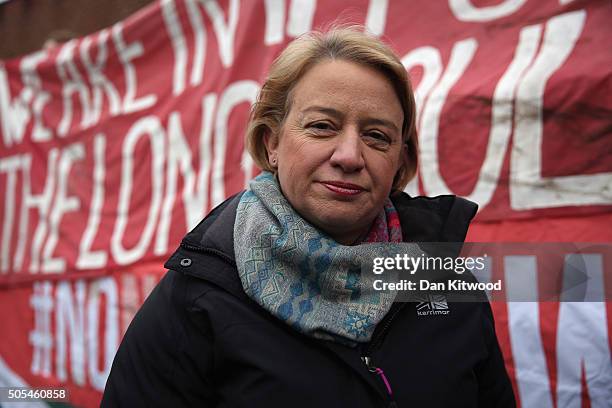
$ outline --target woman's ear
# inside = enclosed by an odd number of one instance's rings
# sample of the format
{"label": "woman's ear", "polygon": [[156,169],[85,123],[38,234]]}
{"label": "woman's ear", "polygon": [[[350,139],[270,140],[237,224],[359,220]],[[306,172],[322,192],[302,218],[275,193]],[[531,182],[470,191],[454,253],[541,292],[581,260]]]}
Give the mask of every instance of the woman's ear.
{"label": "woman's ear", "polygon": [[271,167],[276,168],[278,164],[277,149],[278,151],[278,138],[277,134],[273,133],[271,129],[267,128],[264,133],[263,138],[264,145],[265,145],[268,157],[268,161]]}

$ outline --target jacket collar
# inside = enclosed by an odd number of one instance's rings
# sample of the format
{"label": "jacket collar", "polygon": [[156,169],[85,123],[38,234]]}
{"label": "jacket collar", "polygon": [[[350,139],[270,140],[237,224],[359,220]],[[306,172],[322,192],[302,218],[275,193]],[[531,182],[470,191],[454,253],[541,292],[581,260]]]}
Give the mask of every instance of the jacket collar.
{"label": "jacket collar", "polygon": [[207,280],[226,290],[239,298],[247,298],[236,272],[236,263],[234,253],[233,227],[239,202],[243,191],[231,197],[211,211],[195,228],[184,237],[179,247],[164,265],[165,268],[184,273],[188,275]]}

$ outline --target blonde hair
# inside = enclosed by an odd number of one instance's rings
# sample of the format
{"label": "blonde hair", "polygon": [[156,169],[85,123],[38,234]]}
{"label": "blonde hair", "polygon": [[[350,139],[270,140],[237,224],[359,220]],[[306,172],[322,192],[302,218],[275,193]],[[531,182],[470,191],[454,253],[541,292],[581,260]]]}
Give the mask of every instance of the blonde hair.
{"label": "blonde hair", "polygon": [[246,146],[254,161],[262,170],[275,171],[269,162],[264,140],[266,132],[277,135],[291,107],[293,87],[306,72],[316,64],[324,60],[333,59],[349,61],[372,68],[382,73],[392,85],[400,102],[404,115],[402,130],[402,139],[406,146],[406,154],[402,153],[402,161],[393,181],[392,190],[401,191],[415,175],[418,162],[418,145],[416,127],[416,106],[412,89],[406,70],[391,48],[380,40],[363,32],[363,28],[358,26],[335,27],[324,31],[313,31],[292,41],[275,60],[252,108],[246,135]]}

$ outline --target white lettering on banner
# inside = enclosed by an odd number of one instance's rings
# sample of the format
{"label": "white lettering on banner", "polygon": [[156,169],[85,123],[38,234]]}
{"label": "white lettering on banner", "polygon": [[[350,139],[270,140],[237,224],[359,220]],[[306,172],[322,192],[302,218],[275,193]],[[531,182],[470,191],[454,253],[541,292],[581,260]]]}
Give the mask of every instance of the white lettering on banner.
{"label": "white lettering on banner", "polygon": [[[427,46],[423,46],[412,50],[400,60],[408,72],[416,66],[421,66],[423,70],[422,77],[414,91],[416,107],[416,114],[417,128],[421,130],[420,121],[422,109],[432,88],[438,81],[442,73],[442,63],[440,53],[435,47]],[[418,168],[415,176],[407,185],[403,191],[414,197],[419,195],[419,172]]]}
{"label": "white lettering on banner", "polygon": [[[144,51],[140,42],[125,44],[121,32],[122,26],[119,22],[112,29],[113,38],[117,51],[118,58],[124,69],[126,87],[122,103],[116,87],[103,73],[108,54],[108,44],[109,34],[108,30],[102,30],[97,37],[98,52],[94,62],[89,53],[93,41],[91,36],[83,39],[79,45],[80,56],[91,85],[86,83],[75,62],[75,52],[79,41],[73,40],[65,43],[60,49],[55,62],[58,75],[62,83],[63,112],[57,126],[57,134],[61,137],[67,136],[73,124],[73,117],[77,110],[73,102],[79,101],[81,117],[79,126],[82,130],[98,123],[102,112],[104,93],[108,102],[109,112],[112,117],[120,113],[129,113],[144,109],[154,105],[157,99],[153,93],[136,99],[137,84],[135,68],[131,61],[142,55]],[[4,66],[0,64],[0,124],[2,129],[3,141],[7,148],[22,141],[27,126],[33,116],[33,126],[30,139],[35,142],[43,142],[51,139],[53,132],[43,124],[42,111],[50,101],[50,93],[42,89],[42,82],[36,71],[37,65],[48,57],[46,51],[42,50],[23,57],[20,62],[23,89],[15,101],[11,100],[10,90]]]}
{"label": "white lettering on banner", "polygon": [[415,99],[417,110],[417,126],[420,128],[419,124],[422,110],[427,97],[433,87],[438,81],[442,73],[442,63],[440,54],[437,48],[428,46],[424,46],[412,50],[400,60],[408,72],[417,65],[423,68],[423,75],[418,85],[414,91]]}
{"label": "white lettering on banner", "polygon": [[[111,251],[116,262],[121,265],[132,263],[138,260],[145,254],[152,237],[159,213],[163,192],[163,171],[165,151],[165,138],[164,131],[159,120],[156,116],[146,116],[137,121],[130,129],[123,142],[122,157],[122,169],[116,220],[111,239]],[[122,241],[128,221],[130,197],[132,192],[132,185],[134,166],[134,150],[137,142],[144,134],[149,136],[151,155],[151,202],[145,226],[138,242],[133,248],[127,249],[123,247]]]}
{"label": "white lettering on banner", "polygon": [[281,43],[284,38],[285,10],[285,0],[264,0],[265,16],[265,24],[264,45],[268,46]]}
{"label": "white lettering on banner", "polygon": [[77,94],[80,100],[81,112],[81,122],[80,126],[83,128],[91,125],[92,110],[89,89],[84,82],[73,60],[74,56],[74,52],[77,42],[76,40],[71,40],[64,44],[61,48],[56,61],[57,71],[63,85],[62,89],[63,101],[63,115],[58,125],[57,132],[60,137],[65,137],[68,133],[71,126],[73,114],[73,95]]}
{"label": "white lettering on banner", "polygon": [[198,85],[202,82],[204,70],[204,61],[206,53],[206,39],[207,41],[206,29],[196,4],[196,0],[186,0],[186,5],[189,12],[189,16],[195,39],[194,48],[193,65],[190,80],[190,85],[194,86]]}
{"label": "white lettering on banner", "polygon": [[[512,127],[513,98],[518,81],[524,71],[533,59],[539,40],[540,26],[530,26],[522,29],[517,47],[513,59],[499,81],[494,91],[490,130],[485,157],[475,186],[468,199],[477,202],[482,209],[490,202],[497,187],[506,150],[509,143]],[[423,123],[422,132],[426,132],[422,136],[427,144],[429,153],[434,155],[435,163],[423,166],[430,171],[423,172],[423,181],[425,189],[430,195],[447,194],[451,192],[440,173],[438,168],[437,143],[434,139],[440,137],[437,133],[442,105],[435,105],[439,110],[434,111],[436,123],[432,121]],[[417,51],[414,55],[408,54],[403,61],[405,65],[410,66],[420,63],[425,67],[429,64],[432,73],[428,73],[426,68],[423,81],[427,81],[423,86],[426,91],[435,83],[439,74],[439,54],[432,49],[425,48]],[[424,95],[420,93],[421,83],[416,92],[419,102],[423,101]]]}
{"label": "white lettering on banner", "polygon": [[366,18],[365,26],[367,30],[376,36],[381,36],[384,32],[386,23],[388,7],[388,0],[370,0],[369,3]]}
{"label": "white lettering on banner", "polygon": [[225,192],[224,179],[225,173],[224,168],[226,160],[225,154],[228,135],[228,122],[231,111],[238,105],[245,102],[252,104],[256,99],[260,87],[256,82],[248,80],[236,82],[227,87],[220,99],[215,122],[215,129],[214,152],[212,171],[212,206],[214,207],[221,203],[225,198]]}
{"label": "white lettering on banner", "polygon": [[73,161],[84,159],[84,149],[83,145],[80,141],[67,147],[63,150],[59,160],[58,171],[58,185],[53,206],[50,213],[49,220],[50,225],[49,232],[43,251],[43,262],[41,270],[45,273],[60,273],[65,271],[65,260],[61,258],[53,258],[53,253],[58,242],[59,228],[63,215],[68,212],[77,211],[80,207],[80,199],[76,196],[69,196],[67,190],[67,185]]}
{"label": "white lettering on banner", "polygon": [[472,4],[472,0],[449,0],[449,5],[453,14],[459,21],[470,22],[485,22],[508,16],[519,10],[526,2],[526,0],[505,0],[498,4],[491,6],[477,7]]}
{"label": "white lettering on banner", "polygon": [[[97,391],[103,391],[118,346],[119,338],[118,315],[118,301],[117,286],[114,279],[107,277],[95,281],[90,285],[89,300],[87,309],[88,321],[88,338],[90,342],[88,352],[88,371],[91,384]],[[101,294],[106,298],[105,318],[106,322],[103,337],[99,334],[99,321],[100,313],[99,308]],[[102,368],[98,368],[99,342],[103,338],[104,344],[103,364]]]}
{"label": "white lettering on banner", "polygon": [[33,292],[30,298],[30,305],[34,311],[34,328],[29,334],[29,342],[32,346],[32,359],[30,368],[32,374],[39,375],[48,378],[51,374],[51,358],[53,346],[53,333],[51,327],[51,317],[53,310],[52,284],[47,281],[42,281],[33,283]]}
{"label": "white lettering on banner", "polygon": [[172,112],[169,116],[167,133],[168,137],[166,191],[164,198],[157,230],[154,251],[155,255],[162,255],[166,253],[168,248],[168,240],[173,207],[175,201],[177,180],[179,167],[184,179],[183,195],[189,189],[193,190],[195,183],[195,176],[192,165],[192,155],[182,129],[180,120],[180,116],[178,112]]}
{"label": "white lettering on banner", "polygon": [[212,22],[214,31],[216,36],[222,65],[226,68],[231,67],[234,60],[234,40],[239,16],[240,4],[240,0],[229,0],[228,21],[226,24],[223,11],[216,0],[197,0],[203,4],[204,8]]}
{"label": "white lettering on banner", "polygon": [[[122,274],[122,282],[131,281],[133,286],[128,285],[122,288],[121,298],[115,278],[107,277],[100,278],[87,282],[79,278],[76,282],[60,281],[55,285],[48,281],[34,282],[30,303],[34,313],[34,327],[29,334],[29,342],[32,346],[32,359],[30,368],[32,374],[48,378],[53,376],[62,383],[72,382],[80,386],[90,385],[98,391],[103,391],[120,338],[119,310],[129,310],[133,315],[157,280],[155,276],[145,275],[139,278],[131,274]],[[126,294],[136,296],[129,302],[123,302]],[[142,287],[142,298],[136,287],[140,278]],[[55,322],[55,330],[52,330],[52,317]],[[66,368],[70,359],[70,370]],[[55,362],[51,359],[55,354]],[[99,321],[103,315],[104,321]]]}
{"label": "white lettering on banner", "polygon": [[316,0],[291,0],[287,26],[287,34],[292,37],[296,37],[305,33],[312,29],[314,15],[316,8]]}
{"label": "white lettering on banner", "polygon": [[11,156],[0,159],[0,175],[6,172],[6,183],[5,190],[3,195],[5,204],[2,231],[2,238],[0,250],[0,273],[7,273],[9,268],[9,254],[14,221],[14,210],[16,192],[17,172],[21,167],[22,161],[20,156]]}
{"label": "white lettering on banner", "polygon": [[[264,0],[265,16],[265,24],[264,45],[268,46],[282,43],[285,37],[285,28],[286,2],[283,0]],[[316,0],[290,0],[289,11],[286,26],[287,35],[291,37],[296,37],[311,30],[316,9]],[[373,25],[380,23],[378,10],[372,10]],[[383,2],[386,0],[374,0]],[[374,29],[380,28],[375,26]],[[382,28],[384,31],[384,24]]]}
{"label": "white lettering on banner", "polygon": [[38,208],[38,223],[33,237],[31,249],[30,264],[30,272],[33,273],[39,272],[39,262],[42,244],[47,232],[48,216],[51,205],[56,182],[56,173],[57,159],[59,155],[59,151],[56,147],[49,151],[47,161],[47,176],[44,189],[41,194],[37,195],[32,194],[24,188],[24,204],[27,208],[34,207]]}
{"label": "white lettering on banner", "polygon": [[103,72],[107,59],[108,52],[107,50],[109,35],[109,31],[106,28],[99,33],[97,41],[98,49],[95,64],[89,54],[91,45],[93,41],[91,36],[85,37],[82,42],[80,48],[80,55],[90,81],[92,89],[92,93],[93,105],[90,125],[93,125],[99,121],[102,112],[103,104],[103,92],[106,97],[108,104],[110,116],[114,116],[119,114],[121,110],[120,99],[119,94],[116,88],[106,77]]}
{"label": "white lettering on banner", "polygon": [[142,44],[139,42],[133,42],[128,45],[124,41],[122,33],[122,23],[120,22],[112,26],[112,35],[118,55],[119,60],[123,64],[126,85],[126,89],[122,105],[122,113],[127,114],[146,109],[154,105],[157,100],[157,95],[151,94],[136,99],[137,81],[135,69],[131,61],[143,55],[144,51]]}
{"label": "white lettering on banner", "polygon": [[[570,254],[565,257],[563,290],[560,307],[556,349],[558,374],[557,379],[557,407],[582,407],[582,376],[584,371],[591,407],[604,407],[612,401],[612,363],[608,339],[605,296],[603,292],[605,287],[603,267],[603,260],[601,254]],[[572,276],[576,270],[585,273],[587,280],[577,287]],[[575,291],[587,302],[576,302]]]}
{"label": "white lettering on banner", "polygon": [[105,155],[106,139],[103,134],[98,134],[94,139],[94,147],[93,145],[94,157],[93,182],[88,221],[79,246],[79,253],[76,262],[77,269],[91,269],[102,268],[106,265],[107,259],[107,252],[104,250],[91,251],[91,247],[99,227],[101,218],[101,212],[104,200],[105,192],[104,188],[105,174],[105,164],[104,159]]}
{"label": "white lettering on banner", "polygon": [[[512,102],[516,88],[515,115],[515,136],[511,159],[511,206],[517,210],[567,205],[604,204],[612,203],[612,173],[550,178],[541,178],[542,97],[546,80],[558,69],[573,47],[580,33],[584,18],[584,12],[573,12],[550,20],[547,25],[547,37],[557,38],[561,31],[571,33],[568,41],[562,42],[563,50],[557,53],[559,46],[553,39],[543,42],[551,44],[547,53],[544,45],[538,56],[534,58],[541,34],[541,25],[529,26],[521,29],[520,38],[513,59],[498,83],[494,93],[490,133],[485,156],[475,187],[467,198],[479,203],[481,210],[490,202],[498,183],[506,150],[509,143],[512,126]],[[424,76],[415,93],[419,116],[422,111],[420,134],[422,158],[420,169],[425,192],[430,195],[448,194],[452,192],[440,175],[437,143],[441,110],[450,89],[463,73],[473,53],[455,54],[459,42],[453,49],[448,68],[428,98],[426,94],[439,77],[439,55],[435,49],[424,47],[415,50],[405,56],[402,61],[408,70],[418,64],[424,67]],[[452,69],[454,55],[460,55],[463,59]],[[567,24],[573,31],[564,29]],[[554,52],[555,58],[550,57]]]}
{"label": "white lettering on banner", "polygon": [[212,163],[212,130],[214,122],[214,112],[217,99],[215,93],[204,96],[202,108],[202,118],[199,148],[200,159],[197,174],[192,165],[193,156],[186,138],[182,129],[180,113],[172,112],[169,117],[167,133],[168,140],[165,193],[156,232],[154,251],[155,255],[162,255],[167,252],[172,212],[175,204],[177,180],[179,172],[182,174],[183,180],[182,198],[185,211],[185,224],[188,231],[195,227],[208,210],[209,179]]}
{"label": "white lettering on banner", "polygon": [[67,343],[66,328],[68,329],[70,341],[70,350],[71,376],[74,382],[81,386],[85,385],[85,350],[86,346],[85,341],[85,306],[86,286],[83,280],[79,280],[75,282],[76,300],[76,305],[73,299],[71,285],[70,281],[64,281],[57,284],[55,295],[56,300],[55,309],[55,319],[56,327],[55,331],[56,347],[56,374],[59,381],[66,382],[68,377],[66,370],[67,352]]}
{"label": "white lettering on banner", "polygon": [[[197,3],[201,3],[211,20],[216,35],[221,62],[224,67],[229,67],[233,64],[234,56],[234,42],[240,8],[239,0],[230,0],[227,25],[225,21],[223,12],[216,1],[186,0],[185,2],[188,12],[189,21],[194,34],[194,45],[193,62],[190,79],[190,85],[195,86],[202,83],[205,63],[207,33],[202,14]],[[173,94],[177,95],[184,91],[186,84],[186,74],[189,55],[187,45],[187,40],[179,18],[174,0],[162,0],[161,5],[162,16],[171,41],[174,57],[173,82]]]}
{"label": "white lettering on banner", "polygon": [[526,72],[518,87],[515,110],[515,127],[514,140],[511,156],[510,189],[510,201],[512,209],[519,210],[577,205],[612,205],[612,173],[605,173],[542,178],[542,150],[543,128],[542,117],[544,90],[548,80],[556,70],[560,68],[569,56],[579,37],[584,25],[586,13],[583,9],[553,17],[547,23],[541,48],[533,63]]}
{"label": "white lettering on banner", "polygon": [[135,276],[128,273],[121,274],[121,289],[120,293],[121,301],[121,335],[123,336],[134,316],[140,306],[137,285],[137,280]]}
{"label": "white lettering on banner", "polygon": [[[583,370],[592,406],[605,406],[612,397],[612,389],[607,385],[612,383],[612,363],[608,341],[606,309],[604,298],[603,262],[601,254],[569,254],[564,258],[563,283],[556,336],[557,376],[556,402],[559,407],[581,407]],[[508,298],[517,300],[508,302],[509,330],[515,371],[521,405],[525,407],[552,408],[553,392],[551,388],[540,329],[538,302],[522,301],[538,299],[537,265],[535,256],[505,256],[504,261],[506,287]],[[577,270],[580,276],[586,276],[585,280],[576,285]],[[586,300],[578,303],[577,299]]]}
{"label": "white lettering on banner", "polygon": [[31,135],[32,141],[46,141],[51,139],[52,134],[51,130],[45,127],[42,122],[42,111],[51,98],[49,93],[42,89],[42,82],[37,73],[36,68],[38,64],[47,58],[47,52],[43,50],[25,56],[20,63],[20,69],[24,86],[22,93],[24,101],[29,104],[32,100],[32,110],[34,122]]}
{"label": "white lettering on banner", "polygon": [[[438,81],[442,72],[442,59],[437,48],[428,46],[424,46],[412,50],[402,58],[402,63],[408,72],[414,67],[419,66],[423,68],[423,75],[418,85],[414,90],[414,95],[416,106],[416,113],[417,129],[421,129],[421,112],[431,89]],[[417,168],[415,176],[406,186],[403,191],[413,197],[419,196],[419,172]]]}
{"label": "white lettering on banner", "polygon": [[22,157],[22,169],[23,173],[22,180],[22,192],[21,209],[19,219],[19,225],[16,249],[14,255],[13,270],[21,270],[22,268],[24,258],[26,243],[28,236],[29,214],[31,197],[30,172],[32,161],[31,154],[24,154]]}
{"label": "white lettering on banner", "polygon": [[211,172],[212,160],[212,136],[215,108],[217,98],[215,94],[208,94],[203,98],[202,105],[202,113],[201,130],[199,142],[200,166],[195,186],[184,182],[183,196],[185,211],[187,230],[193,229],[202,218],[209,210],[208,200],[209,192],[209,176]]}
{"label": "white lettering on banner", "polygon": [[505,256],[504,261],[504,273],[506,281],[506,291],[509,299],[520,299],[533,301],[512,301],[507,303],[508,315],[509,333],[519,397],[522,407],[553,408],[552,396],[540,330],[539,307],[536,301],[538,293],[537,268],[535,256]]}
{"label": "white lettering on banner", "polygon": [[[540,29],[540,26],[529,26],[521,30],[518,44],[513,59],[498,83],[494,91],[490,131],[484,160],[475,186],[468,199],[476,202],[483,208],[490,202],[499,181],[504,158],[510,138],[512,130],[513,99],[518,80],[533,58],[537,48]],[[444,183],[441,177],[440,182]]]}
{"label": "white lettering on banner", "polygon": [[31,114],[27,104],[22,100],[22,96],[17,97],[14,102],[11,98],[10,89],[6,72],[3,64],[0,63],[0,126],[3,136],[3,142],[6,147],[10,147],[15,143],[20,143],[23,139],[26,126],[30,119]]}
{"label": "white lettering on banner", "polygon": [[420,169],[424,189],[427,195],[448,194],[440,174],[438,159],[438,132],[441,112],[450,90],[465,71],[472,59],[477,47],[476,39],[470,38],[457,42],[454,46],[446,69],[442,77],[429,96],[422,110],[421,124],[419,141],[421,154]]}
{"label": "white lettering on banner", "polygon": [[[173,95],[179,95],[185,88],[185,72],[187,64],[187,51],[186,40],[177,14],[174,0],[162,0],[160,5],[164,22],[168,32],[174,55],[173,84]],[[194,0],[186,2],[189,3]]]}

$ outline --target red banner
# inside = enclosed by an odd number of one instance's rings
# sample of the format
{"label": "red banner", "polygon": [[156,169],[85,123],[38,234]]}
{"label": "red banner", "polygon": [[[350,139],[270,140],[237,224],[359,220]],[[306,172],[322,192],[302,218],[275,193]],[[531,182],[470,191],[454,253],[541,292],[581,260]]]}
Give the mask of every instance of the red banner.
{"label": "red banner", "polygon": [[[412,194],[458,194],[478,202],[481,208],[468,237],[474,241],[612,242],[612,99],[612,54],[609,50],[612,10],[608,1],[537,0],[357,1],[240,1],[162,0],[106,30],[0,64],[0,195],[0,301],[6,333],[0,343],[0,386],[60,386],[69,389],[72,404],[97,406],[116,346],[134,312],[163,272],[162,263],[182,238],[210,209],[245,186],[257,171],[243,147],[247,114],[272,61],[290,40],[302,33],[334,21],[360,23],[392,44],[412,77],[417,97],[421,159],[418,180],[406,188]],[[523,407],[605,406],[611,400],[610,305],[602,302],[579,304],[494,304],[501,342],[520,402]]]}

